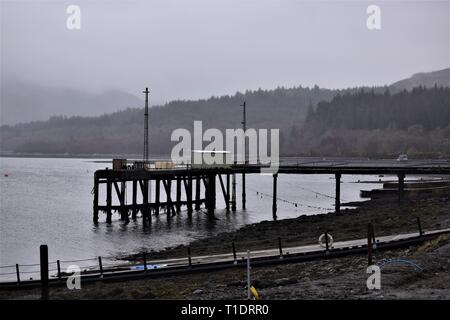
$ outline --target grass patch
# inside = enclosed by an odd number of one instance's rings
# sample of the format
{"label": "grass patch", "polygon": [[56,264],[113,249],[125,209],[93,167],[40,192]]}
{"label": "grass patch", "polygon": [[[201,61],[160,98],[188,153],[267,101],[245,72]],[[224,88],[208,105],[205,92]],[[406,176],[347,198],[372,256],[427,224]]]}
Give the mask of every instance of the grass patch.
{"label": "grass patch", "polygon": [[440,235],[440,236],[434,239],[430,240],[426,242],[417,249],[417,253],[423,253],[432,251],[450,242],[450,234],[446,234]]}

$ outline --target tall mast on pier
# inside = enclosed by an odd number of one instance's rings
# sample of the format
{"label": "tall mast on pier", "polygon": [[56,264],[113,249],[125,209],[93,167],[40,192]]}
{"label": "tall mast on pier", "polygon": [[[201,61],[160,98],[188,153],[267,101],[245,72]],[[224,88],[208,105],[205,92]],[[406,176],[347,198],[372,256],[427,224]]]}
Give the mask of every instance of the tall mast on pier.
{"label": "tall mast on pier", "polygon": [[148,121],[148,97],[149,91],[147,87],[144,92],[143,90],[143,93],[145,93],[145,113],[144,132],[144,153],[143,157],[144,163],[148,163],[149,159],[149,140]]}

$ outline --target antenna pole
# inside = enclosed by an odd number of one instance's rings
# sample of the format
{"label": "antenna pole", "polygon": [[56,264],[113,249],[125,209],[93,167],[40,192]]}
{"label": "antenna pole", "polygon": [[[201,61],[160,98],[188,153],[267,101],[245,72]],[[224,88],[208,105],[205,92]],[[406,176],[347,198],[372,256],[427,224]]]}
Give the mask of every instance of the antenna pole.
{"label": "antenna pole", "polygon": [[144,132],[144,156],[143,154],[144,165],[148,164],[149,158],[149,140],[148,121],[148,97],[149,91],[147,87],[143,93],[145,93],[145,113]]}
{"label": "antenna pole", "polygon": [[[242,122],[244,134],[244,164],[246,165],[248,164],[247,153],[247,147],[246,134],[245,136],[246,130],[246,102],[244,101],[242,105],[243,109],[243,122]],[[246,181],[245,173],[242,173],[242,207],[245,211],[246,205]]]}

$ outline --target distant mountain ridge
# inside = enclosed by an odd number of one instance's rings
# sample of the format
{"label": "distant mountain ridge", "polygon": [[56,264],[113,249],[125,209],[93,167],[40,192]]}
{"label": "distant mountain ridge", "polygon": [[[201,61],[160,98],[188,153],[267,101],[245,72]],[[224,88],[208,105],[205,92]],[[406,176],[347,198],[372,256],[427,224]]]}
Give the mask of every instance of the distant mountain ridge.
{"label": "distant mountain ridge", "polygon": [[390,85],[389,88],[393,91],[410,90],[415,87],[422,86],[429,88],[435,86],[450,87],[450,67],[445,69],[436,71],[428,72],[417,73],[413,75],[409,78],[398,81]]}
{"label": "distant mountain ridge", "polygon": [[99,116],[103,114],[125,109],[128,107],[136,107],[141,106],[142,102],[138,97],[120,90],[114,89],[108,90],[101,93],[92,93],[69,88],[51,87],[43,86],[38,84],[25,82],[17,79],[8,79],[7,77],[0,83],[0,92],[1,94],[0,125],[22,123],[47,120],[52,116],[64,115],[67,116]]}
{"label": "distant mountain ridge", "polygon": [[[220,129],[241,127],[242,113],[241,103],[247,101],[247,113],[248,127],[257,128],[280,128],[280,150],[286,154],[292,152],[299,154],[305,151],[305,145],[291,147],[302,143],[298,139],[307,115],[312,112],[319,103],[332,101],[336,96],[353,95],[363,91],[379,96],[379,103],[371,104],[373,112],[378,112],[387,91],[396,92],[411,88],[417,85],[430,87],[432,83],[446,84],[446,75],[450,69],[446,69],[426,74],[419,74],[395,83],[391,86],[351,88],[342,90],[333,90],[316,87],[310,88],[299,87],[287,88],[282,87],[271,90],[257,90],[200,100],[180,100],[169,102],[162,106],[153,106],[150,111],[150,150],[152,154],[169,154],[173,144],[170,139],[173,130],[179,128],[191,129],[195,120],[202,120],[204,128],[216,128]],[[120,105],[132,107],[112,113],[103,112],[101,116],[90,117],[80,116],[57,116],[45,121],[0,126],[0,151],[17,153],[70,154],[141,154],[143,147],[143,102],[135,96],[121,92],[105,94],[104,102],[98,101],[103,95],[78,97],[73,108],[87,100],[94,100],[85,102],[87,106],[96,105],[96,112],[101,112],[107,98],[114,97],[114,106],[120,109]],[[46,102],[45,95],[35,91],[37,101]],[[58,100],[62,102],[72,100],[69,94]],[[365,97],[360,103],[363,104],[368,101]],[[2,95],[2,118],[4,112]],[[323,120],[319,117],[317,123]]]}
{"label": "distant mountain ridge", "polygon": [[[32,121],[44,121],[48,119],[52,116],[98,116],[130,108],[142,107],[143,103],[142,99],[133,94],[115,89],[96,94],[68,88],[64,88],[48,87],[33,83],[29,83],[16,78],[8,77],[3,77],[0,86],[1,105],[0,112],[0,125],[12,125],[18,123],[26,123]],[[413,87],[422,86],[431,87],[435,85],[450,87],[450,68],[426,73],[419,73],[415,74],[409,78],[401,80],[387,86],[392,92],[397,92],[405,89],[410,91]],[[380,87],[383,90],[387,87]],[[204,101],[208,99],[198,100]]]}

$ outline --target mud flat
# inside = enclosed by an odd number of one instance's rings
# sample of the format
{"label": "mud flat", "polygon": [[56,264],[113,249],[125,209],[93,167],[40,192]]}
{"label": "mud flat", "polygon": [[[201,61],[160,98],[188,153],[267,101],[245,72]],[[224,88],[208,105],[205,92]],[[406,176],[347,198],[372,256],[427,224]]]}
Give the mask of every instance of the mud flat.
{"label": "mud flat", "polygon": [[[237,251],[277,248],[279,236],[281,239],[284,247],[317,243],[319,236],[326,231],[330,233],[335,241],[342,241],[363,238],[367,236],[367,223],[373,223],[376,236],[388,235],[418,231],[417,218],[420,218],[423,230],[440,229],[450,227],[450,197],[439,196],[431,198],[418,197],[404,200],[401,204],[395,199],[376,199],[363,202],[348,203],[357,208],[341,210],[341,214],[330,213],[321,215],[301,216],[296,218],[273,221],[265,221],[245,226],[233,232],[222,233],[212,237],[198,240],[190,243],[192,255],[204,255],[218,253],[231,253],[233,241]],[[179,257],[187,257],[187,246],[182,245],[157,252],[151,252],[147,255],[148,259]],[[140,259],[141,254],[137,253],[135,255],[121,256],[125,260],[135,261]],[[282,217],[281,211],[278,217]]]}

